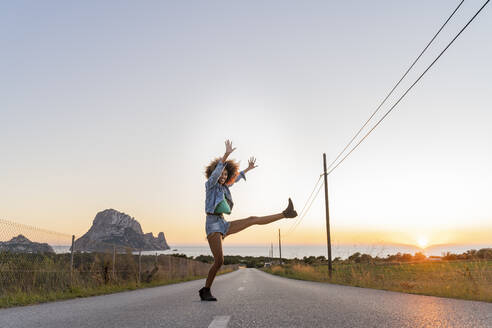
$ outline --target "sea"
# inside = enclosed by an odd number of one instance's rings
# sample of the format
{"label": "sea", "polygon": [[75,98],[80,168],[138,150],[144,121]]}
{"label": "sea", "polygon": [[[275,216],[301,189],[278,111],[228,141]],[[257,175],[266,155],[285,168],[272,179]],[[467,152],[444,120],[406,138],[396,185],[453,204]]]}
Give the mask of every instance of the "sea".
{"label": "sea", "polygon": [[[456,254],[460,254],[472,249],[492,248],[492,242],[488,244],[450,245],[436,245],[423,249],[414,246],[408,245],[374,244],[370,245],[362,244],[353,244],[333,245],[331,250],[333,259],[337,257],[344,259],[357,252],[368,254],[372,256],[386,257],[388,255],[393,255],[399,253],[406,253],[413,254],[421,252],[428,256],[440,256],[444,255],[448,252]],[[261,256],[278,258],[280,255],[278,244],[273,245],[223,245],[223,251],[224,255],[252,256],[257,257]],[[328,252],[327,245],[293,245],[287,244],[281,246],[282,258],[290,259],[307,257],[312,256],[323,256],[327,257]],[[208,245],[199,245],[179,244],[177,245],[170,245],[171,249],[163,251],[143,251],[142,255],[148,255],[163,254],[167,255],[174,254],[184,254],[187,256],[212,255]],[[70,252],[70,246],[60,246],[52,245],[56,253],[66,253]]]}

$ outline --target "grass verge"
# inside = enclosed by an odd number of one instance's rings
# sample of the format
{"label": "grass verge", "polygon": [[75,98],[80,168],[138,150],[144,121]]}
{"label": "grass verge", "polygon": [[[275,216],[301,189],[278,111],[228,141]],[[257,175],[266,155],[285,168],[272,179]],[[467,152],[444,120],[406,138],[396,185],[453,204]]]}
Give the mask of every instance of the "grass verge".
{"label": "grass verge", "polygon": [[479,261],[432,262],[389,264],[382,265],[378,264],[334,264],[332,278],[328,277],[328,269],[326,265],[309,265],[298,263],[294,263],[281,266],[275,266],[263,269],[265,272],[289,278],[338,284],[359,287],[387,290],[416,294],[480,301],[492,302],[492,261],[487,260]]}
{"label": "grass verge", "polygon": [[[28,293],[21,291],[2,296],[0,296],[0,308],[4,308],[37,304],[47,302],[94,296],[109,294],[125,291],[129,291],[139,289],[155,287],[206,278],[206,275],[200,276],[192,276],[168,280],[164,280],[138,284],[136,283],[112,284],[83,288],[77,286],[61,291],[52,291],[46,292]],[[220,275],[234,271],[232,268],[220,271],[217,275]]]}

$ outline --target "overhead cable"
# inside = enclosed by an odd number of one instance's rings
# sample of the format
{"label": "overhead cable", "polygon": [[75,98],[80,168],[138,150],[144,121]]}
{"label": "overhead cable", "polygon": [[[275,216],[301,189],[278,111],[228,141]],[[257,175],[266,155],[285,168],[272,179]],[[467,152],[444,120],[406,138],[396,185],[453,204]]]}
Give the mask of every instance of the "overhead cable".
{"label": "overhead cable", "polygon": [[396,89],[426,51],[443,29],[450,20],[461,6],[465,0],[462,0],[447,19],[428,43],[409,67],[403,75],[386,96],[376,109],[365,122],[362,126],[336,157],[328,166],[329,171],[333,165],[342,155],[358,136],[385,103],[388,98],[392,95],[395,89]]}
{"label": "overhead cable", "polygon": [[[301,218],[303,215],[305,209],[314,193],[315,192],[318,185],[318,184],[321,180],[322,175],[321,174],[316,182],[314,187],[311,193],[307,199],[300,213],[299,214],[298,218]],[[291,232],[292,229],[299,219],[292,224],[287,233],[287,234]]]}
{"label": "overhead cable", "polygon": [[285,235],[286,235],[294,231],[304,218],[307,214],[309,211],[309,210],[317,197],[320,191],[324,185],[324,183],[321,183],[317,189],[316,193],[314,195],[310,201],[310,202],[303,214],[301,215],[299,219],[289,230]]}
{"label": "overhead cable", "polygon": [[477,16],[490,1],[491,0],[487,0],[482,6],[467,23],[459,32],[448,44],[444,49],[424,71],[413,83],[403,94],[396,102],[384,115],[364,136],[336,165],[327,172],[328,175],[335,170],[370,134],[388,115],[400,102],[408,93],[420,80],[427,72],[438,60],[454,42],[461,34],[470,24]]}

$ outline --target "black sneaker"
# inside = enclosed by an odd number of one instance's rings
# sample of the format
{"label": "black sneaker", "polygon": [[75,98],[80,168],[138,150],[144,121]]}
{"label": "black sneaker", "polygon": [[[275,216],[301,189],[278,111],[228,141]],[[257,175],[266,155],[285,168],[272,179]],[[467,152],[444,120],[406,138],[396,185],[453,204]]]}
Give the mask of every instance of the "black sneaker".
{"label": "black sneaker", "polygon": [[295,212],[294,207],[291,199],[289,197],[289,200],[288,207],[282,212],[285,217],[288,218],[294,218],[298,215],[296,211]]}
{"label": "black sneaker", "polygon": [[217,301],[217,299],[211,295],[210,288],[204,287],[203,288],[199,290],[199,294],[202,301]]}

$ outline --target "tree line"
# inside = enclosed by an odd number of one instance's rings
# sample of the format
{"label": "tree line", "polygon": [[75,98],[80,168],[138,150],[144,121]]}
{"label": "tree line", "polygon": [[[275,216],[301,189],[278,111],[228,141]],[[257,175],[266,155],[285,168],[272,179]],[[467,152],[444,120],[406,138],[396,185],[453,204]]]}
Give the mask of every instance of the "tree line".
{"label": "tree line", "polygon": [[[460,254],[456,254],[448,252],[441,257],[435,256],[428,257],[420,251],[414,254],[404,253],[398,253],[385,256],[387,257],[372,256],[368,254],[357,252],[351,255],[346,260],[339,257],[333,258],[333,263],[343,264],[364,263],[372,263],[376,264],[381,263],[405,263],[412,262],[437,261],[472,260],[492,260],[492,248],[483,248],[478,250],[472,249]],[[224,255],[224,264],[238,264],[253,268],[265,267],[265,263],[278,264],[279,258],[260,257],[233,255]],[[297,258],[291,259],[282,259],[282,262],[287,264],[289,263],[320,264],[326,264],[328,259],[324,256],[306,256],[301,259]],[[206,263],[213,263],[213,257],[208,255],[190,256],[189,257],[184,254],[173,254],[173,256],[187,258]]]}

